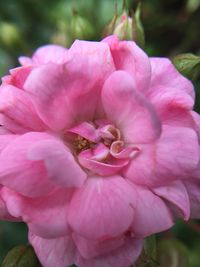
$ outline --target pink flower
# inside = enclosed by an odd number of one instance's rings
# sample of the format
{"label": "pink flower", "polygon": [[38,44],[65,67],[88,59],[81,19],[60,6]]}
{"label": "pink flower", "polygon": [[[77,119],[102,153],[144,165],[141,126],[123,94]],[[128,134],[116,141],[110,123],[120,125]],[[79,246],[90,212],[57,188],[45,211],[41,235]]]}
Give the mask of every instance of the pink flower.
{"label": "pink flower", "polygon": [[113,35],[100,42],[76,41],[69,50],[58,46],[46,46],[37,50],[32,58],[19,58],[23,66],[12,70],[9,76],[4,77],[0,92],[1,131],[0,140],[0,211],[2,219],[19,220],[26,222],[29,228],[29,239],[44,267],[65,267],[74,263],[80,267],[128,267],[136,260],[142,249],[142,238],[169,228],[174,224],[174,218],[181,217],[186,220],[190,217],[190,210],[193,218],[200,216],[200,169],[199,152],[200,122],[199,115],[192,111],[194,103],[194,91],[191,82],[179,74],[167,58],[149,58],[134,42],[118,41]]}

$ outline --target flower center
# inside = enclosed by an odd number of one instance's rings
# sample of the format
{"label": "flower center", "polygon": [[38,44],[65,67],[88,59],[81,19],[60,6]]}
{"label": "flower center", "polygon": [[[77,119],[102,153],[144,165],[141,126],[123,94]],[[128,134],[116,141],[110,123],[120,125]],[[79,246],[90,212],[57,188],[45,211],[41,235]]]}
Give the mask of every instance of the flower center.
{"label": "flower center", "polygon": [[73,142],[73,149],[81,166],[93,172],[97,173],[101,175],[109,175],[113,174],[117,172],[127,165],[132,158],[138,153],[139,149],[133,146],[134,145],[126,144],[122,139],[121,131],[107,120],[98,120],[93,123],[89,122],[83,122],[68,130],[68,132],[74,135]]}
{"label": "flower center", "polygon": [[76,152],[78,155],[81,151],[91,148],[94,144],[94,143],[79,135],[74,139],[74,143],[73,145]]}

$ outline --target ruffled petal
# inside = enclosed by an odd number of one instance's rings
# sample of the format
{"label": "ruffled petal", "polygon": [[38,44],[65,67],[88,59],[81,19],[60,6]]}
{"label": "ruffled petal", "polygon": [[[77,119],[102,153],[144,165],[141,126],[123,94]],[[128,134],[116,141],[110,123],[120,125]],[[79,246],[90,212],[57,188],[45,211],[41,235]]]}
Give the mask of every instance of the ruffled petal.
{"label": "ruffled petal", "polygon": [[194,89],[192,83],[178,72],[173,65],[169,59],[165,58],[151,58],[152,75],[151,76],[151,84],[147,96],[152,102],[156,108],[157,112],[160,113],[167,112],[170,108],[177,107],[187,109],[191,109],[194,104]]}
{"label": "ruffled petal", "polygon": [[72,191],[59,189],[47,196],[35,198],[28,198],[23,196],[19,194],[14,191],[7,188],[2,188],[2,196],[6,204],[8,210],[11,215],[15,217],[20,218],[28,224],[29,229],[31,232],[44,238],[55,238],[60,237],[69,233],[69,229],[67,221],[67,210],[69,202],[71,197]]}
{"label": "ruffled petal", "polygon": [[33,63],[31,58],[26,56],[20,56],[18,59],[19,63],[23,66],[27,66],[25,65],[31,66]]}
{"label": "ruffled petal", "polygon": [[33,70],[29,76],[24,86],[26,91],[28,91],[42,120],[50,127],[55,130],[60,130],[65,128],[74,126],[74,122],[91,121],[94,119],[94,115],[97,116],[100,96],[100,91],[104,81],[114,69],[114,66],[108,45],[104,43],[88,42],[76,41],[67,53],[68,56],[65,63],[61,65],[55,64],[47,64]]}
{"label": "ruffled petal", "polygon": [[43,161],[45,165],[47,172],[48,178],[57,184],[62,186],[71,187],[80,187],[83,183],[87,176],[86,174],[76,162],[71,152],[64,143],[61,142],[61,140],[54,139],[52,140],[44,140],[36,142],[30,147],[26,157],[32,161],[37,161],[35,162]]}
{"label": "ruffled petal", "polygon": [[29,241],[33,247],[43,267],[64,267],[71,266],[75,261],[76,250],[75,248],[74,243],[70,236],[64,236],[59,238],[53,239],[44,239],[30,232],[29,233]]}
{"label": "ruffled petal", "polygon": [[2,192],[3,188],[4,187],[0,186],[0,220],[13,221],[18,221],[18,219],[12,216],[9,212],[6,206],[6,204],[2,197]]}
{"label": "ruffled petal", "polygon": [[184,181],[184,184],[187,190],[189,196],[190,204],[191,211],[190,216],[193,219],[200,219],[200,180],[198,179],[192,179],[192,177],[189,181],[189,179]]}
{"label": "ruffled petal", "polygon": [[178,72],[172,63],[168,58],[150,58],[152,72],[151,79],[151,86],[153,87],[157,85],[160,85],[165,86],[169,88],[178,89],[183,92],[184,92],[194,98],[195,95],[194,88],[191,81],[186,78]]}
{"label": "ruffled petal", "polygon": [[124,245],[112,251],[101,256],[89,259],[84,259],[83,257],[79,256],[75,262],[77,266],[82,267],[114,267],[112,266],[119,267],[128,267],[130,266],[136,261],[142,250],[142,242],[143,241],[131,238],[129,240],[128,238]]}
{"label": "ruffled petal", "polygon": [[7,129],[15,133],[23,133],[29,131],[41,131],[45,129],[45,126],[38,116],[30,99],[26,92],[15,87],[11,85],[7,85],[2,87],[0,91],[0,106],[1,120],[1,124]]}
{"label": "ruffled petal", "polygon": [[35,53],[33,54],[32,58],[26,57],[19,57],[19,62],[23,65],[37,65],[51,63],[62,63],[65,61],[66,57],[67,49],[61,46],[57,45],[46,45],[37,49]]}
{"label": "ruffled petal", "polygon": [[0,154],[2,150],[3,152],[3,149],[18,137],[18,135],[10,134],[0,134]]}
{"label": "ruffled petal", "polygon": [[138,186],[134,186],[137,192],[137,199],[138,199],[133,223],[132,227],[134,232],[137,237],[142,238],[150,235],[156,233],[166,230],[171,227],[174,223],[173,222],[172,216],[167,206],[161,198],[157,196],[153,193],[147,188]]}
{"label": "ruffled petal", "polygon": [[199,144],[200,142],[200,116],[197,112],[193,111],[192,110],[191,115],[192,116],[195,126],[196,127],[194,127],[196,132],[197,132],[199,140]]}
{"label": "ruffled petal", "polygon": [[78,156],[79,163],[85,168],[89,170],[93,173],[103,176],[109,176],[117,173],[126,166],[128,165],[129,161],[129,159],[120,159],[110,158],[106,163],[106,157],[107,157],[109,153],[109,149],[105,146],[101,144],[94,149],[88,149],[81,152]]}
{"label": "ruffled petal", "polygon": [[6,76],[5,80],[4,78],[3,81],[3,85],[9,84],[14,86],[20,89],[23,89],[23,86],[25,81],[30,73],[32,69],[30,66],[25,66],[27,67],[22,66],[24,67],[18,67],[10,70],[10,75]]}
{"label": "ruffled petal", "polygon": [[155,163],[156,165],[155,158],[155,145],[149,144],[140,146],[140,151],[139,151],[137,156],[131,161],[129,165],[124,171],[124,176],[128,178],[130,180],[137,184],[145,185],[149,185],[152,186],[153,184],[152,179],[153,175],[155,175],[154,171],[156,170]]}
{"label": "ruffled petal", "polygon": [[153,192],[159,196],[172,203],[180,212],[182,217],[186,220],[188,220],[190,216],[190,204],[188,194],[183,182],[179,181],[174,181],[168,185],[156,188],[153,189]]}
{"label": "ruffled petal", "polygon": [[101,239],[115,237],[121,234],[129,228],[133,220],[134,210],[133,205],[135,205],[135,192],[131,187],[122,177],[116,176],[104,178],[97,177],[89,178],[82,188],[78,189],[74,194],[69,207],[69,223],[74,231],[84,237],[90,239]]}
{"label": "ruffled petal", "polygon": [[86,139],[90,141],[95,143],[99,141],[100,139],[99,137],[96,129],[95,126],[90,123],[86,122],[83,122],[77,125],[72,128],[70,128],[67,132],[75,134],[85,138]]}
{"label": "ruffled petal", "polygon": [[196,168],[198,164],[199,160],[199,147],[197,135],[194,130],[188,128],[180,127],[176,127],[164,126],[161,137],[157,145],[156,155],[157,161],[158,166],[157,171],[160,175],[166,176],[170,179],[169,175],[173,176],[179,176],[183,178],[188,176],[188,174]]}
{"label": "ruffled petal", "polygon": [[33,144],[38,141],[52,139],[55,137],[45,133],[31,132],[20,136],[13,141],[1,152],[0,157],[0,183],[26,196],[31,197],[36,197],[47,194],[51,192],[56,189],[56,184],[50,181],[48,177],[46,169],[42,161],[34,162],[36,161],[30,161],[27,156],[28,151]]}
{"label": "ruffled petal", "polygon": [[39,115],[44,122],[51,128],[55,130],[60,130],[65,128],[66,124],[70,119],[68,113],[69,106],[68,104],[69,100],[66,94],[66,90],[68,89],[67,76],[67,71],[63,65],[53,64],[46,64],[34,69],[30,74],[26,81],[24,85],[25,90],[29,93],[29,95],[32,100]]}
{"label": "ruffled petal", "polygon": [[146,145],[140,146],[140,151],[137,157],[134,158],[129,166],[125,172],[125,176],[129,179],[135,183],[140,184],[146,185],[152,187],[162,186],[166,184],[166,181],[170,182],[179,179],[187,179],[190,174],[196,170],[199,160],[199,147],[197,135],[194,130],[185,127],[181,127],[163,126],[161,136],[159,140],[155,143],[150,145]]}
{"label": "ruffled petal", "polygon": [[163,125],[167,125],[177,127],[187,127],[196,130],[195,121],[190,110],[187,110],[183,108],[181,108],[177,106],[171,107],[173,106],[169,106],[166,108],[162,109],[162,111],[158,112],[159,117]]}
{"label": "ruffled petal", "polygon": [[76,234],[77,233],[73,233],[72,237],[81,256],[87,259],[99,256],[104,255],[111,252],[116,249],[122,246],[123,246],[126,241],[127,238],[125,236],[121,236],[116,238],[108,239],[101,241],[95,241],[86,239],[81,236]]}
{"label": "ruffled petal", "polygon": [[158,119],[153,107],[140,93],[135,90],[135,85],[134,81],[129,74],[123,71],[116,71],[107,79],[104,85],[102,92],[102,100],[105,111],[109,119],[116,124],[116,127],[120,129],[123,135],[124,141],[128,143],[146,143],[151,142],[159,137],[161,129],[160,121]]}
{"label": "ruffled petal", "polygon": [[149,99],[155,107],[158,113],[162,115],[163,113],[167,113],[171,108],[179,108],[189,110],[193,108],[194,102],[193,98],[188,94],[183,91],[185,90],[181,90],[181,88],[176,89],[176,88],[159,85],[153,87],[149,93],[148,97]]}
{"label": "ruffled petal", "polygon": [[135,78],[136,86],[136,90],[143,92],[147,90],[149,86],[151,77],[151,69],[150,62],[148,57],[144,52],[144,51],[137,46],[135,42],[131,41],[119,41],[116,36],[111,36],[103,40],[103,42],[107,42],[109,44],[110,48],[112,54],[116,69],[119,70],[123,70],[127,72],[133,77]]}

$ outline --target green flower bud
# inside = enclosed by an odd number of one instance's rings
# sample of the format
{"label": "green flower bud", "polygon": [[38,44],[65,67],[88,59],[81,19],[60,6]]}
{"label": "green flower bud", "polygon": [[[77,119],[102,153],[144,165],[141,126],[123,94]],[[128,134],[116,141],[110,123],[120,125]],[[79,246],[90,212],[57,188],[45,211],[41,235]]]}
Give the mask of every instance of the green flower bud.
{"label": "green flower bud", "polygon": [[51,41],[54,43],[62,45],[68,47],[73,43],[75,39],[87,40],[92,39],[93,33],[94,35],[94,30],[92,26],[89,21],[85,18],[80,16],[76,11],[73,11],[72,17],[70,18],[68,22],[64,20],[60,20],[57,25],[57,32],[51,37]]}
{"label": "green flower bud", "polygon": [[70,23],[70,32],[73,39],[83,39],[85,40],[90,39],[94,32],[93,28],[89,21],[85,18],[82,17],[75,12],[74,13]]}
{"label": "green flower bud", "polygon": [[116,24],[114,28],[113,33],[115,35],[117,35],[120,40],[133,40],[133,35],[132,22],[132,18],[128,16],[126,12],[125,12],[120,16],[121,17],[117,19]]}
{"label": "green flower bud", "polygon": [[135,12],[132,16],[132,17],[129,16],[126,10],[124,10],[122,14],[119,17],[117,14],[117,10],[112,20],[105,28],[104,32],[104,36],[107,36],[113,34],[117,36],[121,40],[134,40],[139,46],[143,47],[145,42],[144,31],[142,26],[140,17],[141,15],[141,5],[139,4]]}
{"label": "green flower bud", "polygon": [[133,40],[135,40],[139,46],[144,47],[145,45],[145,38],[144,29],[141,20],[141,3],[139,3],[136,9],[135,14],[133,14],[132,19],[133,38]]}
{"label": "green flower bud", "polygon": [[17,246],[9,251],[2,264],[1,267],[42,267],[34,252],[33,248],[29,245],[21,245]]}
{"label": "green flower bud", "polygon": [[188,54],[183,54],[176,56],[172,59],[173,64],[174,64],[178,71],[188,78],[194,81],[194,80],[198,79],[199,76],[200,78],[200,57],[190,53],[186,53]]}
{"label": "green flower bud", "polygon": [[59,21],[57,24],[57,31],[53,34],[51,38],[51,42],[57,44],[68,47],[71,45],[71,39],[69,39],[67,32],[67,23],[66,25],[65,21]]}

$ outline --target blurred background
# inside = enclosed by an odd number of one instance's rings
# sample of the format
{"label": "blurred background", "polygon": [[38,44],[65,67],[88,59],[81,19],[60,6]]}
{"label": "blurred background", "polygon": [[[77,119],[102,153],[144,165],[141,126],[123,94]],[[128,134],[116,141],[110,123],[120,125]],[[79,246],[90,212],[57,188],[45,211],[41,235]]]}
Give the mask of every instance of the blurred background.
{"label": "blurred background", "polygon": [[[104,27],[113,19],[117,5],[118,15],[122,10],[122,0],[24,0],[0,0],[0,76],[5,75],[9,69],[18,66],[17,58],[22,55],[31,55],[36,48],[42,45],[50,43],[54,43],[69,47],[75,39],[98,40],[102,39]],[[178,54],[191,52],[200,55],[200,0],[142,0],[141,17],[145,33],[145,50],[149,56],[166,56],[171,58]],[[146,255],[141,259],[144,266],[153,266],[153,261],[156,266],[167,267],[200,267],[200,225],[198,221],[194,221],[187,223],[178,221],[176,225],[172,230],[162,234],[157,237],[159,246],[158,253],[159,255],[157,261]],[[23,224],[19,223],[14,224],[10,223],[0,222],[0,263],[9,249],[18,244],[27,243],[27,229]],[[200,77],[196,77],[194,82],[196,87],[197,99],[196,110],[200,112]],[[136,8],[139,1],[129,0],[127,4],[130,16]]]}

